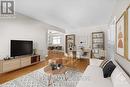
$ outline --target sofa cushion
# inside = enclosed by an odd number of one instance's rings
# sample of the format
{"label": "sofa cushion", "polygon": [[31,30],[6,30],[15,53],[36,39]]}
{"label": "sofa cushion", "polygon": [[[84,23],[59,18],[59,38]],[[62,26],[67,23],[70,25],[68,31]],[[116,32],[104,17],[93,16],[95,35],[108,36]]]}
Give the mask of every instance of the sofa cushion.
{"label": "sofa cushion", "polygon": [[101,67],[92,65],[89,65],[85,71],[82,77],[78,83],[76,87],[113,87],[112,84],[111,79],[107,78],[104,78],[103,76],[103,72]]}
{"label": "sofa cushion", "polygon": [[113,82],[113,87],[130,87],[130,79],[126,74],[120,67],[116,67],[111,76],[112,84]]}
{"label": "sofa cushion", "polygon": [[91,65],[89,65],[85,71],[84,74],[85,76],[90,78],[93,79],[103,78],[103,73],[102,68],[97,66]]}
{"label": "sofa cushion", "polygon": [[113,87],[112,84],[111,80],[107,78],[103,78],[95,79],[91,80],[93,79],[89,78],[87,80],[81,79],[77,85],[76,87]]}
{"label": "sofa cushion", "polygon": [[103,60],[97,59],[92,58],[94,59],[89,59],[90,61],[90,65],[99,66],[100,66]]}
{"label": "sofa cushion", "polygon": [[111,60],[110,62],[109,62],[104,66],[103,70],[104,78],[110,77],[113,71],[116,67]]}

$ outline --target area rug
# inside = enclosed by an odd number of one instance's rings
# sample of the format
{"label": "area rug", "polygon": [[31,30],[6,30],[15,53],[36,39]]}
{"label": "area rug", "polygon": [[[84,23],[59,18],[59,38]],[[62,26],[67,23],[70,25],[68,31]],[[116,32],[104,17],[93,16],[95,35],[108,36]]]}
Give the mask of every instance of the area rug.
{"label": "area rug", "polygon": [[30,73],[21,77],[15,79],[5,83],[1,85],[0,86],[1,87],[76,87],[76,86],[82,75],[82,73],[78,71],[71,69],[66,72],[67,82],[66,80],[64,76],[65,75],[59,74],[61,75],[54,75],[51,80],[51,82],[53,82],[52,84],[48,86],[48,82],[49,84],[48,79],[49,79],[48,75],[46,75],[43,69],[44,68],[37,70]]}

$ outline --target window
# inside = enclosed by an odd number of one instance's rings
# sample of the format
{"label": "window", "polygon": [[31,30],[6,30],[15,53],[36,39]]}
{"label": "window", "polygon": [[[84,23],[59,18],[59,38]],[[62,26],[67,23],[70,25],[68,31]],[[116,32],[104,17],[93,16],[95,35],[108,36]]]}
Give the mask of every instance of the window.
{"label": "window", "polygon": [[53,37],[53,44],[61,44],[61,37],[60,36],[57,36]]}

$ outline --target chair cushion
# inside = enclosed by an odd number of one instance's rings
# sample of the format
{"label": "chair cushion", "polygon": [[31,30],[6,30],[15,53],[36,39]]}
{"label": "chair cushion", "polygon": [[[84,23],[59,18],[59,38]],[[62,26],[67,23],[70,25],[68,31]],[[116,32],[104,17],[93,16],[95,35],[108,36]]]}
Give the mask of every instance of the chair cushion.
{"label": "chair cushion", "polygon": [[111,60],[110,62],[109,62],[104,66],[103,70],[104,78],[110,77],[113,71],[116,67]]}

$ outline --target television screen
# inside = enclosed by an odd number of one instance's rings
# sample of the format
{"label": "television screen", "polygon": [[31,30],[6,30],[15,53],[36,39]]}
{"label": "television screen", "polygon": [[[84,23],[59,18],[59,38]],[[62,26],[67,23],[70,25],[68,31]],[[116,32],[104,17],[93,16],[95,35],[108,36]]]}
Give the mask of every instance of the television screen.
{"label": "television screen", "polygon": [[11,57],[19,56],[24,55],[28,55],[33,53],[33,41],[29,41],[17,40],[11,40]]}

